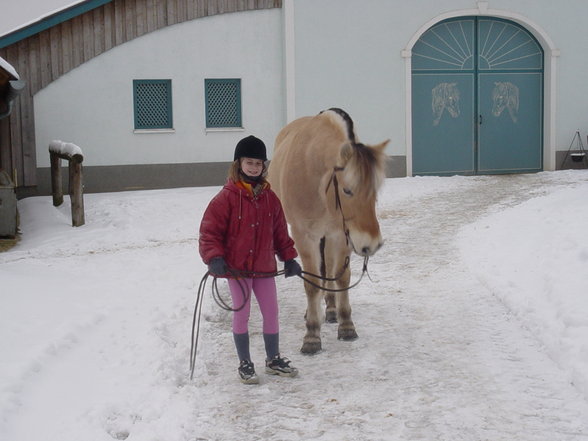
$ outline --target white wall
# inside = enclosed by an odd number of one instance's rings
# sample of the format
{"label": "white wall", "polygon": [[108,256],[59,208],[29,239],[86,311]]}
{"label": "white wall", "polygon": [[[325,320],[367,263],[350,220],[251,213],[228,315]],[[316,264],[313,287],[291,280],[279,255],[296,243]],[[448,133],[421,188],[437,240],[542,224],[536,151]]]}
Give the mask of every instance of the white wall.
{"label": "white wall", "polygon": [[406,120],[410,116],[406,98],[405,62],[401,54],[407,43],[417,30],[434,16],[461,6],[472,7],[474,2],[461,0],[426,0],[401,1],[379,0],[294,0],[296,47],[296,112],[298,116],[315,113],[329,107],[340,107],[347,111],[354,121],[359,140],[365,143],[372,144],[391,139],[386,151],[390,155],[406,155]]}
{"label": "white wall", "polygon": [[[231,161],[236,141],[249,134],[254,134],[265,141],[271,158],[274,137],[285,122],[283,87],[282,36],[282,17],[280,9],[273,9],[219,15],[186,22],[153,32],[112,49],[71,71],[36,94],[34,98],[36,126],[37,160],[39,168],[49,166],[48,145],[51,140],[59,139],[80,145],[84,153],[84,164],[88,166],[167,163],[218,162]],[[174,133],[134,134],[133,79],[172,79]],[[205,132],[204,78],[241,78],[244,131]]]}
{"label": "white wall", "polygon": [[588,85],[585,74],[588,70],[588,58],[585,54],[588,40],[588,26],[585,21],[588,16],[588,0],[569,0],[557,2],[530,0],[511,1],[507,0],[490,0],[490,6],[513,9],[525,15],[543,27],[561,53],[557,58],[557,84],[556,121],[556,150],[567,150],[577,129],[581,131],[585,148],[588,129]]}
{"label": "white wall", "polygon": [[361,142],[372,144],[391,138],[387,153],[391,155],[405,153],[404,125],[405,121],[404,88],[404,65],[400,53],[410,34],[396,28],[403,19],[397,16],[395,4],[400,3],[383,0],[356,1],[352,0],[294,0],[296,54],[295,59],[296,81],[296,116],[312,115],[330,107],[339,107],[347,111],[354,121],[357,135]]}

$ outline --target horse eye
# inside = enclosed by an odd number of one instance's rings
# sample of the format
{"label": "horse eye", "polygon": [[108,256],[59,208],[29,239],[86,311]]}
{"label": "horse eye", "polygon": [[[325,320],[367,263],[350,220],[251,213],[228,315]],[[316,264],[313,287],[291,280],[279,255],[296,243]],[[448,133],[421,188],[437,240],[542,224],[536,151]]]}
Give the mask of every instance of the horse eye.
{"label": "horse eye", "polygon": [[346,188],[343,188],[343,192],[348,196],[353,196],[353,192],[350,190]]}

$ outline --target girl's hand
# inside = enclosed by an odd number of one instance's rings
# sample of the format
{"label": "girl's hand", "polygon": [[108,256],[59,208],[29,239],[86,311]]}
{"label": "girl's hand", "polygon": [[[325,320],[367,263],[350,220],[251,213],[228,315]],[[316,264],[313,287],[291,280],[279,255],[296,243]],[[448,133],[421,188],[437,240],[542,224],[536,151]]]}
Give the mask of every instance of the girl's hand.
{"label": "girl's hand", "polygon": [[208,271],[213,275],[219,275],[217,276],[225,275],[227,272],[227,266],[225,261],[223,257],[216,257],[212,259],[211,259],[208,265]]}
{"label": "girl's hand", "polygon": [[302,270],[301,266],[299,264],[295,259],[291,259],[291,260],[286,261],[284,265],[285,275],[286,278],[294,276],[301,276]]}

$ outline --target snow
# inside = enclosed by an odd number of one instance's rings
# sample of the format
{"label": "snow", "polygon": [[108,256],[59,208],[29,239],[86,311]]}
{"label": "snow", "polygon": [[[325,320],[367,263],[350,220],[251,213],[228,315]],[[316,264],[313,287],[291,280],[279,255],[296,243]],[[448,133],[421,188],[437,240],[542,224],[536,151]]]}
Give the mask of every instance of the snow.
{"label": "snow", "polygon": [[[588,399],[588,238],[587,230],[588,206],[586,195],[588,186],[584,185],[577,188],[567,188],[539,198],[535,198],[505,212],[495,213],[465,228],[461,238],[463,253],[468,266],[498,298],[502,300],[538,338],[546,347],[551,357],[555,359],[571,380]],[[499,256],[479,252],[497,247],[501,250]]]}
{"label": "snow", "polygon": [[20,0],[18,7],[9,8],[5,8],[0,16],[0,36],[6,35],[13,32],[35,23],[54,14],[83,2],[85,0],[79,0],[75,1],[69,0]]}
{"label": "snow", "polygon": [[76,155],[83,156],[83,153],[80,147],[72,143],[65,142],[58,140],[53,140],[49,145],[49,151],[55,153],[72,157]]}
{"label": "snow", "polygon": [[[378,214],[386,244],[369,262],[369,275],[350,294],[359,340],[350,343],[336,340],[336,324],[322,325],[323,352],[309,357],[299,353],[304,331],[305,298],[300,280],[279,278],[282,352],[301,370],[296,379],[268,377],[263,372],[263,349],[258,308],[252,308],[251,349],[262,383],[254,387],[240,384],[236,375],[237,362],[231,334],[230,314],[218,307],[206,291],[194,380],[189,379],[190,332],[197,287],[206,270],[197,253],[197,230],[204,208],[220,187],[211,187],[85,195],[86,225],[72,229],[68,203],[55,209],[49,196],[19,200],[22,236],[18,245],[0,255],[0,439],[14,441],[139,440],[143,441],[246,440],[579,440],[588,438],[588,237],[586,233],[588,178],[586,169],[526,175],[387,179],[378,202]],[[361,259],[353,258],[353,281],[360,277]],[[224,282],[219,284],[223,296],[228,295]]]}

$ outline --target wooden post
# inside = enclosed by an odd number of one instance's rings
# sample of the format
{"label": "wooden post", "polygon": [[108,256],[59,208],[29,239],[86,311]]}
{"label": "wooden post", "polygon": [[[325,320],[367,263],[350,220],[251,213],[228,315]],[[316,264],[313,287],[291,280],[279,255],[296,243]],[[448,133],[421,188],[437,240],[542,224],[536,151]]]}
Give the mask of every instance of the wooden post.
{"label": "wooden post", "polygon": [[62,180],[61,175],[61,159],[55,152],[50,152],[51,176],[51,181],[53,201],[53,206],[60,206],[63,202]]}
{"label": "wooden post", "polygon": [[82,165],[83,157],[80,155],[74,155],[70,161],[69,169],[70,167],[70,192],[72,215],[72,226],[77,227],[85,224],[84,204],[83,197],[83,169]]}
{"label": "wooden post", "polygon": [[69,171],[68,194],[70,195],[72,216],[72,226],[77,227],[85,224],[85,220],[83,196],[83,169],[82,165],[83,159],[83,155],[79,147],[73,144],[60,141],[54,141],[49,145],[51,168],[51,177],[53,200],[53,206],[60,206],[63,202],[63,196],[60,159],[68,160],[69,166],[68,171]]}

